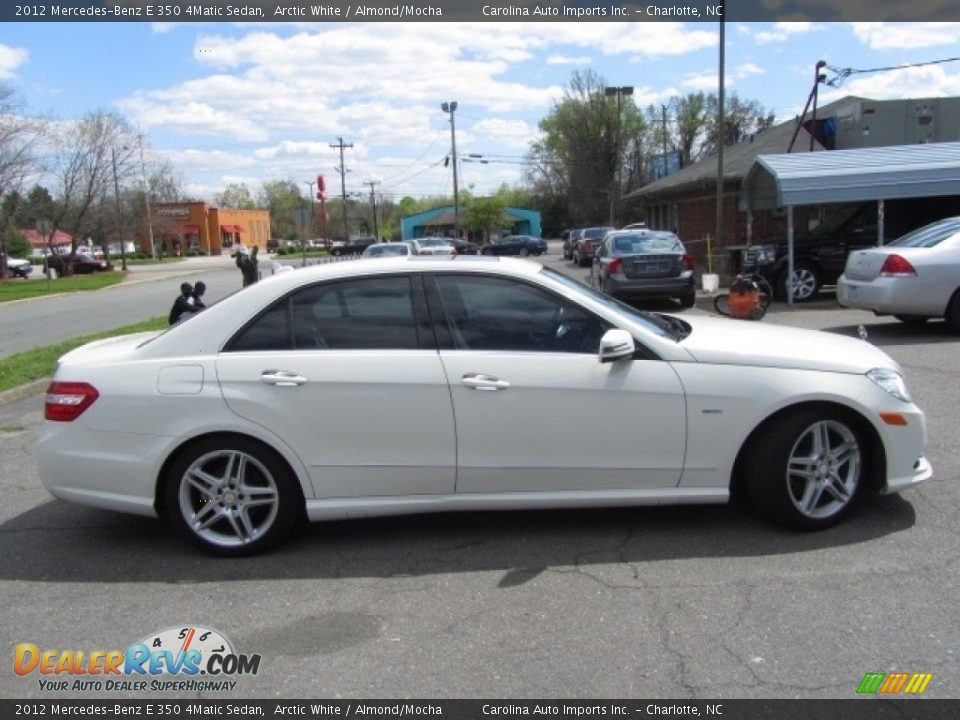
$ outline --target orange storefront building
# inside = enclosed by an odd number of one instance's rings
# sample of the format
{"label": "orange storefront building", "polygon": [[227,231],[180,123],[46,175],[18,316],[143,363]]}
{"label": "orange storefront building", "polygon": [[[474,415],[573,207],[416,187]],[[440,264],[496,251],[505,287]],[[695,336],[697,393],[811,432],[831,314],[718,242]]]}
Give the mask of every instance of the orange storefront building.
{"label": "orange storefront building", "polygon": [[[268,210],[249,210],[213,207],[202,201],[156,204],[151,209],[152,229],[155,245],[162,245],[165,255],[184,255],[190,252],[216,255],[232,253],[234,246],[241,243],[249,249],[256,246],[265,251],[270,235],[270,215]],[[140,245],[144,252],[149,252],[149,241],[142,236]]]}

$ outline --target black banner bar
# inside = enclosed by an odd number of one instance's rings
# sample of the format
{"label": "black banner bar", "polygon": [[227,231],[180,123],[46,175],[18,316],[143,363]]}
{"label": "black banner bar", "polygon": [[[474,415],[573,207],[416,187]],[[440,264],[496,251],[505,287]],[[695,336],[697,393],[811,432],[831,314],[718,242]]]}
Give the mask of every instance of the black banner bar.
{"label": "black banner bar", "polygon": [[886,700],[873,696],[847,700],[657,700],[643,699],[561,700],[198,700],[0,700],[0,718],[123,717],[184,718],[206,717],[267,718],[289,717],[302,718],[410,718],[441,717],[456,720],[475,720],[524,717],[578,719],[642,718],[646,720],[677,717],[714,718],[722,720],[945,720],[960,717],[960,700]]}
{"label": "black banner bar", "polygon": [[41,0],[37,2],[3,3],[0,9],[1,22],[294,22],[473,21],[496,22],[636,22],[679,21],[683,22],[866,21],[960,21],[960,3],[953,0],[814,0],[731,0],[727,2],[654,0],[568,0],[539,2],[500,0],[286,0],[225,2],[221,0],[174,0],[170,2],[147,0],[63,0],[56,2]]}

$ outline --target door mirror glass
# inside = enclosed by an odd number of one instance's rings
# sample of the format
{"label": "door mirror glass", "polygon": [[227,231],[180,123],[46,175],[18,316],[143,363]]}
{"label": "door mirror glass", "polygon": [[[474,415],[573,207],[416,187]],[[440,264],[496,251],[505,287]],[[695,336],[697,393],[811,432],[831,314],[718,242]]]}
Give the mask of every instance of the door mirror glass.
{"label": "door mirror glass", "polygon": [[599,350],[599,359],[601,363],[609,362],[632,357],[635,352],[635,345],[633,337],[628,331],[614,328],[607,331],[601,338]]}

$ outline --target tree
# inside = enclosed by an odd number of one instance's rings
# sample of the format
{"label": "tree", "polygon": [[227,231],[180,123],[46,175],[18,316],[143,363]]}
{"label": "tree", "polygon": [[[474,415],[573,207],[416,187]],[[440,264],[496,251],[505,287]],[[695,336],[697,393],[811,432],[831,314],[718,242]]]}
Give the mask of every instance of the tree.
{"label": "tree", "polygon": [[[724,147],[734,145],[752,134],[770,127],[774,124],[775,117],[773,112],[768,112],[759,102],[751,100],[742,100],[733,92],[724,102],[724,134],[723,143]],[[707,100],[709,122],[703,144],[702,155],[710,155],[716,153],[719,147],[717,121],[718,98],[712,93]]]}
{"label": "tree", "polygon": [[[3,198],[3,206],[0,215],[0,258],[10,252],[6,245],[6,229],[13,220],[21,197],[19,191],[29,175],[37,170],[35,148],[38,136],[38,129],[35,122],[21,115],[22,108],[13,90],[5,85],[0,85],[0,198]],[[4,259],[0,263],[0,278],[6,277],[6,263]]]}
{"label": "tree", "polygon": [[474,198],[466,208],[466,223],[471,229],[480,230],[483,234],[484,243],[489,237],[490,231],[501,226],[507,205],[503,198],[496,197]]}
{"label": "tree", "polygon": [[256,205],[249,189],[245,183],[232,183],[227,185],[223,192],[215,196],[215,201],[218,206],[223,208],[244,209],[254,209]]}
{"label": "tree", "polygon": [[62,125],[52,132],[51,143],[55,149],[52,171],[55,181],[55,202],[52,217],[48,218],[49,233],[46,237],[47,248],[53,253],[52,239],[57,229],[63,230],[72,236],[71,250],[65,265],[68,273],[72,271],[72,262],[80,239],[90,234],[105,221],[97,213],[110,212],[106,199],[114,193],[114,171],[119,185],[121,176],[125,181],[135,173],[132,151],[123,149],[131,147],[134,135],[126,121],[114,113],[101,110],[89,114],[77,122]]}
{"label": "tree", "polygon": [[6,253],[11,257],[24,258],[30,254],[31,247],[26,237],[17,228],[12,225],[8,225],[4,233],[4,241]]}
{"label": "tree", "polygon": [[[303,198],[298,184],[290,180],[264,181],[258,200],[261,206],[269,209],[271,224],[271,237],[295,240],[299,237],[297,215],[303,204]],[[312,203],[312,198],[307,198],[308,203]]]}
{"label": "tree", "polygon": [[529,156],[530,166],[528,176],[533,182],[535,194],[542,199],[564,197],[569,209],[568,221],[580,225],[605,221],[618,203],[620,194],[629,183],[631,168],[629,160],[647,141],[646,121],[634,103],[628,98],[606,95],[604,78],[591,71],[574,73],[562,98],[539,124],[544,136],[532,144]]}

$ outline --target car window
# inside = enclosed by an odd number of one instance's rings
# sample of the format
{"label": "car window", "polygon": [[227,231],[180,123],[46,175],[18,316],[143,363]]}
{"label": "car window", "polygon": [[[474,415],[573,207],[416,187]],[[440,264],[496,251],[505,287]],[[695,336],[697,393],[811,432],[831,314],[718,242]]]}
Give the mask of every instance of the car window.
{"label": "car window", "polygon": [[926,248],[933,247],[960,231],[960,218],[953,218],[947,221],[940,221],[915,230],[892,242],[887,246],[894,247],[921,247]]}
{"label": "car window", "polygon": [[436,282],[455,348],[465,350],[490,350],[532,352],[596,353],[607,324],[595,315],[561,297],[521,281],[505,278],[474,275],[445,275],[437,275]]}
{"label": "car window", "polygon": [[637,253],[681,252],[683,248],[678,238],[671,234],[663,233],[659,234],[642,234],[616,237],[615,248],[618,253],[628,254]]}
{"label": "car window", "polygon": [[279,301],[244,329],[229,346],[229,351],[301,349],[310,350],[337,349],[416,349],[420,347],[410,280],[407,276],[384,276],[318,284],[302,289]]}

